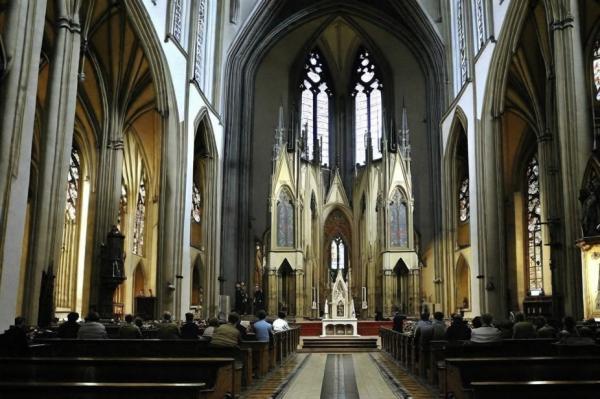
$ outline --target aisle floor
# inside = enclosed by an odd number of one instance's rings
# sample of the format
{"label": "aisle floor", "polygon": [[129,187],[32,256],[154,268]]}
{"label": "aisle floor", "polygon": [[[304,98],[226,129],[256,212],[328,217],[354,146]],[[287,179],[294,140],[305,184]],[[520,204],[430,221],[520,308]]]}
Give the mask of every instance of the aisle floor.
{"label": "aisle floor", "polygon": [[323,353],[297,354],[279,369],[244,395],[246,399],[262,398],[303,399],[394,399],[401,398],[422,399],[434,397],[424,387],[401,369],[386,354],[379,352],[370,353]]}

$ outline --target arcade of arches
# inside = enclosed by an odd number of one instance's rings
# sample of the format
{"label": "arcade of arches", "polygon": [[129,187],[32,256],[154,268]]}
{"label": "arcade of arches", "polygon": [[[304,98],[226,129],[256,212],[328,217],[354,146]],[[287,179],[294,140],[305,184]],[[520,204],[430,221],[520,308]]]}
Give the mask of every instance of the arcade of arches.
{"label": "arcade of arches", "polygon": [[255,287],[264,292],[264,306],[272,316],[283,308],[296,320],[321,317],[339,271],[347,283],[358,320],[391,315],[395,307],[407,315],[417,315],[424,306],[448,314],[461,311],[469,318],[488,311],[503,319],[512,311],[537,311],[550,316],[600,317],[600,141],[600,7],[597,1],[387,1],[332,0],[318,1],[112,1],[44,0],[32,2],[0,1],[0,325],[6,329],[16,315],[24,315],[31,324],[45,325],[73,310],[84,314],[92,307],[108,318],[134,312],[154,317],[168,309],[177,319],[190,310],[203,320],[235,309],[236,283],[243,281],[253,299]]}

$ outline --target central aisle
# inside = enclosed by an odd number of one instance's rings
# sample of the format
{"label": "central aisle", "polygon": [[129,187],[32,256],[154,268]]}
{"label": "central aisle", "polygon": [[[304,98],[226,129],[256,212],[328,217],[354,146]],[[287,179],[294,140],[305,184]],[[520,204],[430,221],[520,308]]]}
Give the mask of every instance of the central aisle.
{"label": "central aisle", "polygon": [[330,398],[335,399],[339,398],[350,399],[387,398],[394,399],[403,397],[400,393],[395,394],[386,381],[371,355],[367,353],[336,354],[318,353],[309,354],[307,359],[284,391],[281,397],[285,399],[310,398]]}

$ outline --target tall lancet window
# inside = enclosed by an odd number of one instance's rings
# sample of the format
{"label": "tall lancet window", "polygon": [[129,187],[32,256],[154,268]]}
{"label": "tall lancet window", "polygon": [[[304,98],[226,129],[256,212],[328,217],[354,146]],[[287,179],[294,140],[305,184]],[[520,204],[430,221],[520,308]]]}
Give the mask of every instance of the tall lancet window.
{"label": "tall lancet window", "polygon": [[593,78],[595,91],[594,92],[594,98],[598,101],[600,101],[600,38],[595,43],[593,53],[592,67],[593,69]]}
{"label": "tall lancet window", "polygon": [[280,247],[294,247],[294,207],[291,195],[289,193],[286,189],[282,189],[279,195],[277,205],[277,245]]}
{"label": "tall lancet window", "polygon": [[[319,156],[321,164],[329,164],[329,98],[332,94],[331,88],[327,82],[327,72],[323,57],[316,48],[308,54],[305,64],[302,79],[300,86],[301,92],[301,127],[304,132],[305,130],[307,146],[304,150],[304,155],[307,159],[316,160]],[[316,144],[318,144],[319,151],[316,151]]]}
{"label": "tall lancet window", "polygon": [[61,253],[55,281],[55,304],[58,309],[68,309],[74,305],[74,298],[77,266],[78,250],[78,227],[82,224],[79,223],[81,215],[81,163],[80,154],[74,146],[71,151],[70,163],[67,178],[66,202],[64,224],[63,229]]}
{"label": "tall lancet window", "polygon": [[202,197],[201,192],[196,183],[197,182],[193,182],[192,193],[192,221],[196,223],[201,223],[202,211]]}
{"label": "tall lancet window", "polygon": [[122,180],[121,189],[121,193],[119,203],[119,211],[117,223],[117,227],[121,232],[125,232],[125,225],[127,210],[128,203],[127,194],[127,190],[124,182]]}
{"label": "tall lancet window", "polygon": [[464,0],[455,0],[454,14],[455,28],[454,43],[456,51],[455,54],[455,60],[456,92],[460,91],[463,85],[467,80],[468,75],[467,52],[465,21]]}
{"label": "tall lancet window", "polygon": [[73,222],[75,221],[77,213],[77,206],[80,188],[80,157],[76,148],[72,148],[69,171],[67,180],[68,180],[66,197],[66,215],[69,220]]}
{"label": "tall lancet window", "polygon": [[355,75],[354,90],[352,94],[355,99],[355,157],[357,165],[366,163],[366,152],[369,136],[371,139],[374,159],[380,158],[382,154],[381,142],[382,136],[382,84],[381,84],[378,71],[373,61],[371,53],[367,50],[363,48],[358,53],[354,71]]}
{"label": "tall lancet window", "polygon": [[330,269],[335,270],[333,271],[342,270],[342,272],[345,268],[345,262],[346,258],[345,249],[345,245],[341,237],[337,236],[332,240],[331,245],[331,260]]}
{"label": "tall lancet window", "polygon": [[396,189],[390,203],[390,241],[392,246],[401,247],[408,247],[408,218],[407,201],[401,193],[399,189]]}
{"label": "tall lancet window", "polygon": [[527,227],[528,281],[528,287],[531,294],[540,294],[543,287],[542,240],[541,209],[540,191],[539,180],[539,166],[536,156],[533,156],[527,165],[526,174],[527,204]]}
{"label": "tall lancet window", "polygon": [[146,189],[145,174],[142,173],[138,190],[138,194],[137,198],[134,228],[133,233],[133,243],[132,252],[137,255],[143,256],[144,236],[146,209]]}
{"label": "tall lancet window", "polygon": [[476,0],[473,4],[474,9],[473,12],[473,20],[475,48],[476,52],[485,44],[486,38],[486,28],[485,9],[484,0]]}
{"label": "tall lancet window", "polygon": [[458,202],[459,220],[461,223],[465,223],[469,221],[470,217],[470,209],[469,186],[469,180],[468,176],[464,177],[460,184],[458,192]]}

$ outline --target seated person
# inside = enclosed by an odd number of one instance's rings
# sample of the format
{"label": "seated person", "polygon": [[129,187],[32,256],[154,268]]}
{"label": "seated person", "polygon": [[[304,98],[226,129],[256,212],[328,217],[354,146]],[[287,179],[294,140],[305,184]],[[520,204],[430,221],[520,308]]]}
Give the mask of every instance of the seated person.
{"label": "seated person", "polygon": [[193,319],[194,314],[189,312],[185,314],[186,321],[181,327],[181,339],[197,339],[200,334],[200,330],[198,326]]}
{"label": "seated person", "polygon": [[553,326],[549,324],[545,317],[539,315],[535,320],[536,331],[538,338],[556,338],[556,330]]}
{"label": "seated person", "polygon": [[513,331],[512,336],[513,339],[529,339],[536,338],[537,336],[534,326],[531,322],[527,321],[523,313],[520,312],[515,315],[515,323],[513,327]]}
{"label": "seated person", "polygon": [[29,356],[30,353],[29,348],[28,340],[26,332],[26,320],[22,317],[16,317],[14,321],[14,325],[10,326],[4,333],[0,335],[0,355],[5,356]]}
{"label": "seated person", "polygon": [[415,346],[419,346],[423,349],[429,349],[429,342],[432,340],[434,332],[432,324],[429,318],[429,312],[425,312],[421,314],[421,319],[416,323],[414,331],[414,338],[413,343]]}
{"label": "seated person", "polygon": [[203,333],[203,337],[212,337],[213,334],[215,330],[219,325],[218,319],[213,317],[208,320],[208,325],[205,329]]}
{"label": "seated person", "polygon": [[264,310],[260,310],[257,314],[259,321],[255,322],[253,326],[255,333],[257,341],[265,342],[269,342],[270,336],[273,332],[273,326],[265,320],[266,316],[266,312]]}
{"label": "seated person", "polygon": [[67,321],[63,323],[59,326],[57,334],[58,338],[76,338],[80,327],[80,324],[77,322],[79,318],[79,314],[76,312],[70,312],[67,316]]}
{"label": "seated person", "polygon": [[157,327],[157,339],[180,339],[180,333],[179,329],[176,324],[172,322],[172,318],[170,312],[164,312],[163,318]]}
{"label": "seated person", "polygon": [[282,311],[281,310],[278,314],[278,318],[277,319],[273,321],[273,329],[275,332],[289,330],[289,326],[286,320],[285,321],[286,315],[286,313]]}
{"label": "seated person", "polygon": [[85,323],[81,325],[78,331],[77,338],[80,339],[104,339],[108,338],[105,326],[99,322],[100,318],[99,313],[92,311],[87,315]]}
{"label": "seated person", "polygon": [[138,339],[142,338],[141,330],[137,325],[133,323],[134,319],[132,315],[129,314],[125,316],[125,324],[121,325],[119,329],[119,338],[124,339]]}
{"label": "seated person", "polygon": [[461,313],[457,313],[452,316],[452,323],[447,329],[445,333],[445,339],[449,341],[453,341],[468,340],[471,338],[471,330],[468,326],[463,320],[463,317],[459,314]]}
{"label": "seated person", "polygon": [[492,315],[488,313],[481,315],[481,319],[482,327],[474,328],[471,333],[471,342],[478,343],[484,343],[499,342],[502,340],[501,335],[501,331],[494,327],[492,323],[493,319]]}
{"label": "seated person", "polygon": [[441,312],[435,312],[434,315],[434,320],[432,324],[433,332],[432,340],[441,340],[445,339],[446,325],[444,321],[444,314]]}
{"label": "seated person", "polygon": [[234,347],[238,345],[240,341],[240,332],[236,326],[238,324],[240,317],[237,313],[233,312],[228,315],[228,323],[220,326],[214,330],[210,344],[211,346],[226,347]]}

